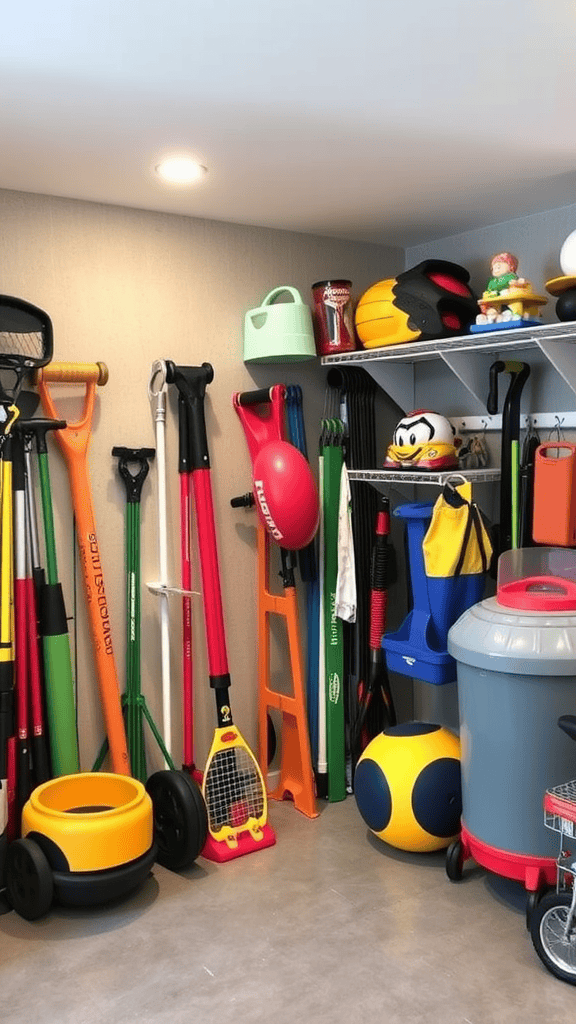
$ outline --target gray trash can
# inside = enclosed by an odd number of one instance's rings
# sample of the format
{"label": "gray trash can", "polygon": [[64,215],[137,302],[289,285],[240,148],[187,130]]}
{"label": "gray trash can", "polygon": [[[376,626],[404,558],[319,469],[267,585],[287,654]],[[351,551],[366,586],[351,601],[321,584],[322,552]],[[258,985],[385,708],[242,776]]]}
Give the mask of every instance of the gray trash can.
{"label": "gray trash can", "polygon": [[462,862],[470,856],[490,871],[522,881],[530,892],[555,883],[558,840],[544,824],[543,800],[546,789],[576,776],[576,744],[557,727],[560,715],[576,712],[576,552],[559,549],[529,549],[504,554],[500,559],[497,596],[478,603],[464,613],[448,632],[448,652],[456,659],[460,727],[462,782],[462,830],[460,840],[447,852],[447,873],[454,880],[461,876]]}

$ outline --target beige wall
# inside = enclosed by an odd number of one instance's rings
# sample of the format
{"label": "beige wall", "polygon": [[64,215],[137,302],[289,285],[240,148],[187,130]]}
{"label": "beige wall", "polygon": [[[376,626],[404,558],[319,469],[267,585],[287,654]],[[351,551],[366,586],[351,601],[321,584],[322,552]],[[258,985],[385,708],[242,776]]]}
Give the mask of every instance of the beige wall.
{"label": "beige wall", "polygon": [[[185,365],[211,361],[216,373],[206,404],[229,661],[233,687],[231,694],[235,720],[250,744],[256,744],[256,606],[255,513],[230,509],[229,498],[250,489],[249,460],[243,432],[231,405],[231,392],[282,382],[303,385],[309,447],[313,453],[324,399],[325,377],[319,363],[250,369],[242,363],[242,327],[245,311],[258,305],[269,290],[280,283],[298,287],[308,302],[311,282],[331,276],[352,278],[356,296],[375,280],[396,274],[405,264],[401,250],[13,192],[0,192],[0,291],[26,299],[46,310],[54,322],[56,360],[103,361],[109,366],[109,383],[99,391],[90,455],[92,488],[119,678],[124,686],[124,495],[111,454],[113,445],[154,446],[154,426],[146,390],[153,359],[168,358]],[[82,768],[90,769],[103,734],[80,583],[77,608],[79,716]],[[213,696],[208,686],[201,599],[194,599],[195,743],[197,764],[204,764],[215,723]],[[72,523],[67,478],[59,452],[51,446],[51,468],[55,497],[59,566],[70,616],[73,610]],[[144,587],[142,598],[142,687],[156,721],[161,724],[158,601]],[[156,474],[153,466],[142,500],[142,581],[157,579]],[[179,575],[177,444],[175,404],[171,404],[168,419],[168,458],[171,537],[171,580],[177,584]],[[181,748],[180,611],[177,597],[172,601],[173,751],[178,762]],[[78,416],[79,400],[59,392],[62,414],[72,420]],[[159,767],[162,761],[151,743],[151,767]]]}

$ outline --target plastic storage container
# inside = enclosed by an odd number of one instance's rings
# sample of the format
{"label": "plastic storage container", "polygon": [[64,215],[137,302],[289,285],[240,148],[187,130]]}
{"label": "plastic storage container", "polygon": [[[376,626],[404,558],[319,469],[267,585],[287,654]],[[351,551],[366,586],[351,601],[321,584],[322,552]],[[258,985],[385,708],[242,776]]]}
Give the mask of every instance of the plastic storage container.
{"label": "plastic storage container", "polygon": [[339,279],[319,282],[312,285],[312,294],[314,306],[314,316],[317,352],[320,357],[354,350],[356,346],[351,297],[351,281]]}
{"label": "plastic storage container", "polygon": [[459,875],[464,858],[472,856],[478,863],[500,875],[522,881],[531,893],[556,882],[557,839],[544,827],[542,808],[545,789],[574,776],[576,764],[574,744],[557,726],[559,716],[573,711],[576,706],[576,552],[561,548],[533,548],[508,551],[499,560],[497,595],[470,607],[449,630],[448,649],[457,662],[462,774],[462,830],[458,848],[448,850],[447,872],[454,881]]}
{"label": "plastic storage container", "polygon": [[542,443],[536,450],[534,464],[534,491],[532,536],[536,543],[548,545],[573,546],[576,542],[576,445],[563,441]]}
{"label": "plastic storage container", "polygon": [[[271,291],[264,299],[261,306],[251,310],[245,315],[243,357],[245,362],[263,363],[294,362],[309,360],[317,357],[311,309],[303,300],[298,290],[290,286],[279,286]],[[293,299],[289,302],[275,302],[285,292]]]}
{"label": "plastic storage container", "polygon": [[437,685],[453,682],[457,674],[456,664],[447,647],[448,629],[458,618],[462,610],[477,602],[484,592],[485,579],[478,576],[429,577],[425,570],[423,543],[431,521],[434,503],[422,502],[398,506],[393,512],[394,516],[404,520],[407,532],[409,565],[413,606],[397,631],[385,635],[382,641],[388,669],[410,677]]}

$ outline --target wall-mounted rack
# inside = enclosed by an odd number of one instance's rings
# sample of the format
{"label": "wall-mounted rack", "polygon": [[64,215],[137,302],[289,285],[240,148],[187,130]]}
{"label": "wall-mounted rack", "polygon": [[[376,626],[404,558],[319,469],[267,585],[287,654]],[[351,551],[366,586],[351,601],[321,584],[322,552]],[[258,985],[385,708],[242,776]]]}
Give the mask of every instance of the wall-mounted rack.
{"label": "wall-mounted rack", "polygon": [[[521,429],[527,429],[531,426],[537,430],[559,431],[576,429],[576,411],[572,410],[558,413],[537,413],[521,414],[520,421]],[[448,417],[456,430],[457,434],[462,433],[481,433],[487,431],[502,431],[502,418],[500,414],[492,416],[486,415],[455,417]]]}
{"label": "wall-mounted rack", "polygon": [[443,487],[448,480],[452,480],[456,477],[464,477],[474,483],[488,483],[500,480],[500,468],[494,468],[468,470],[454,469],[449,471],[437,472],[412,472],[408,470],[365,470],[348,470],[349,480],[354,481],[364,481],[376,484],[427,485],[438,487]]}
{"label": "wall-mounted rack", "polygon": [[490,365],[497,358],[501,358],[506,354],[513,356],[514,351],[535,348],[541,352],[576,396],[576,321],[508,329],[436,340],[404,343],[322,357],[322,365],[361,364],[400,408],[406,411],[414,407],[414,364],[428,360],[441,360],[466,388],[478,406],[485,409],[486,389]]}

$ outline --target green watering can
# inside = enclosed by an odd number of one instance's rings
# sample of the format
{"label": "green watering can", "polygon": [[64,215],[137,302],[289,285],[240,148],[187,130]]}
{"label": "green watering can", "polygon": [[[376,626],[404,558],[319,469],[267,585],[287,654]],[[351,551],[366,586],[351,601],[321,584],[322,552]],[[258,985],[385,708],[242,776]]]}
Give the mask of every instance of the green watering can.
{"label": "green watering can", "polygon": [[[244,327],[244,361],[260,363],[294,362],[308,360],[316,357],[316,351],[311,310],[303,301],[298,289],[288,286],[279,286],[271,291],[264,299],[261,306],[246,313]],[[274,304],[275,299],[284,293],[290,294],[293,301]]]}

